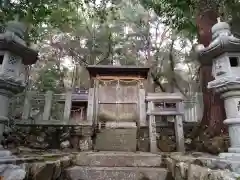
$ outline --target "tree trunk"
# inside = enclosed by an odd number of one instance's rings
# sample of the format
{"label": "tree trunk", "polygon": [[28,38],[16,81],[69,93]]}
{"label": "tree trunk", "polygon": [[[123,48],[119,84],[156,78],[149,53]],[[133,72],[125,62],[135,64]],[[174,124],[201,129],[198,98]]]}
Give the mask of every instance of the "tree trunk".
{"label": "tree trunk", "polygon": [[[219,94],[214,93],[214,91],[207,88],[207,86],[208,82],[213,80],[212,73],[212,67],[210,66],[202,66],[200,70],[201,81],[203,96],[204,108],[204,112],[203,117],[201,123],[201,127],[205,128],[214,136],[226,131],[226,127],[224,126],[223,121],[226,117],[223,100],[221,99]],[[198,37],[199,43],[204,45],[205,47],[208,46],[212,39],[211,29],[213,25],[217,22],[217,18],[218,16],[217,11],[211,10],[209,10],[204,12],[202,11],[197,17],[197,21],[196,19],[198,30]]]}

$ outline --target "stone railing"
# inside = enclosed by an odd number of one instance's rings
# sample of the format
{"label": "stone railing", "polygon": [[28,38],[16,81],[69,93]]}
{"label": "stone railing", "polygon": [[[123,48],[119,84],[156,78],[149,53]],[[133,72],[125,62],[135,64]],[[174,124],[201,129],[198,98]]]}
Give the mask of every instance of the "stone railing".
{"label": "stone railing", "polygon": [[[11,110],[10,114],[15,121],[16,124],[47,125],[76,125],[80,122],[75,122],[71,120],[72,106],[72,100],[73,96],[71,89],[64,94],[55,94],[51,91],[47,91],[46,93],[26,92],[25,95],[20,96],[20,97],[16,96],[12,99],[10,106]],[[18,107],[19,111],[17,116],[15,111]],[[83,100],[87,102],[87,98]],[[21,97],[21,101],[18,100]]]}

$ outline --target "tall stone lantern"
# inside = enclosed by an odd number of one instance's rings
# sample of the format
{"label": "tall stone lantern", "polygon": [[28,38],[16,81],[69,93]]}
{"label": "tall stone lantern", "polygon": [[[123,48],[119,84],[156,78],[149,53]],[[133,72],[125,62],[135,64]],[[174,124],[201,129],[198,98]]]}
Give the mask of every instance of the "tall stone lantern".
{"label": "tall stone lantern", "polygon": [[220,22],[220,21],[212,27],[212,41],[208,47],[204,47],[203,45],[198,45],[196,49],[199,56],[199,60],[202,65],[207,65],[212,66],[212,75],[214,78],[214,80],[208,83],[208,88],[214,89],[218,94],[219,92],[224,101],[227,119],[223,122],[228,125],[229,130],[230,142],[231,146],[228,150],[228,153],[221,153],[220,156],[228,156],[237,155],[237,153],[240,153],[240,39],[233,36],[230,30],[230,26],[225,22]]}
{"label": "tall stone lantern", "polygon": [[4,125],[2,125],[8,121],[8,115],[9,103],[10,97],[14,95],[23,91],[25,87],[26,83],[26,71],[25,73],[26,66],[34,64],[38,58],[38,52],[33,49],[29,48],[24,40],[24,36],[26,33],[26,27],[21,23],[16,21],[12,21],[7,23],[4,32],[0,32],[0,136],[4,129]]}

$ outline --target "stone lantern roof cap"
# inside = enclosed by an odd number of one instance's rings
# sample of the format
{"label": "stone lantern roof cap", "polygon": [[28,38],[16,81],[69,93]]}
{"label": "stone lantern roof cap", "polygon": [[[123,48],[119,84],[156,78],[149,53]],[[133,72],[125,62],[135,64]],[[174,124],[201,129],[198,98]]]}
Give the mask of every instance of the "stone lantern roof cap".
{"label": "stone lantern roof cap", "polygon": [[195,49],[198,55],[198,59],[201,64],[203,65],[207,65],[211,66],[214,59],[220,56],[225,53],[240,53],[240,39],[234,37],[231,33],[229,24],[225,22],[217,22],[212,28],[212,42],[206,47],[200,44]]}
{"label": "stone lantern roof cap", "polygon": [[24,39],[26,31],[27,31],[27,28],[25,24],[21,22],[17,21],[10,21],[6,23],[6,30],[14,33],[19,37],[22,39]]}
{"label": "stone lantern roof cap", "polygon": [[220,35],[220,33],[224,32],[229,33],[231,33],[229,24],[225,22],[219,22],[213,26],[211,30],[212,31],[212,35],[213,39],[214,39]]}
{"label": "stone lantern roof cap", "polygon": [[26,42],[24,40],[24,34],[25,36],[27,30],[26,26],[22,23],[17,21],[11,21],[7,23],[6,24],[5,32],[0,34],[0,50],[3,51],[9,51],[21,57],[22,59],[23,64],[28,65],[34,64],[38,59],[38,51],[27,46]]}

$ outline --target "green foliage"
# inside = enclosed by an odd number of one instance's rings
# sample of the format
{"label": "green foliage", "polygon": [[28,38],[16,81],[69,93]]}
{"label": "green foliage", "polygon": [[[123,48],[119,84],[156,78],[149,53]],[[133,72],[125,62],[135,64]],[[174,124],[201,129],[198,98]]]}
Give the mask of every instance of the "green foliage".
{"label": "green foliage", "polygon": [[[173,33],[169,27],[163,27],[161,24],[166,16],[159,17],[147,10],[137,1],[125,1],[121,0],[112,2],[106,0],[96,4],[95,1],[72,1],[66,5],[65,1],[55,1],[59,3],[56,9],[52,3],[45,7],[46,13],[40,14],[43,18],[36,21],[27,21],[32,23],[37,30],[33,40],[39,40],[38,44],[40,49],[40,65],[35,67],[36,69],[32,71],[33,86],[40,91],[52,90],[56,92],[62,91],[67,82],[72,82],[74,86],[80,87],[82,85],[87,88],[89,83],[88,74],[82,70],[77,70],[77,67],[65,71],[61,69],[65,58],[69,61],[78,66],[84,66],[90,64],[111,64],[114,62],[124,65],[140,65],[153,64],[154,74],[158,86],[162,85],[163,80],[165,80],[164,88],[169,85],[174,78],[178,81],[181,87],[188,87],[188,78],[183,79],[182,76],[176,73],[174,68],[180,63],[178,59],[185,59],[186,54],[180,52],[181,50],[170,49],[169,47]],[[186,41],[179,41],[182,49],[186,47]],[[170,53],[173,57],[170,62]],[[73,23],[68,23],[71,19]],[[62,21],[67,18],[66,22]],[[191,80],[192,73],[189,78]]]}
{"label": "green foliage", "polygon": [[164,24],[168,25],[178,32],[184,33],[187,37],[193,37],[197,34],[196,20],[197,14],[203,12],[208,9],[213,9],[217,11],[219,15],[223,19],[227,21],[233,19],[237,17],[240,18],[239,10],[240,6],[240,2],[236,0],[230,0],[232,1],[224,0],[201,0],[203,1],[197,0],[140,0],[141,4],[147,9],[152,9],[161,19]]}
{"label": "green foliage", "polygon": [[51,64],[46,66],[40,71],[40,73],[38,79],[36,81],[35,85],[37,90],[41,92],[45,92],[49,90],[50,90],[57,93],[60,92],[61,92],[62,88],[63,88],[61,83],[60,81],[60,77],[62,72],[60,71],[59,70],[55,65]]}
{"label": "green foliage", "polygon": [[70,0],[31,0],[11,1],[5,0],[6,3],[2,4],[0,8],[0,23],[4,24],[6,21],[17,19],[25,23],[30,31],[30,35],[27,40],[35,40],[33,41],[39,40],[39,28],[47,27],[48,26],[63,29],[67,23],[68,27],[74,26],[74,24],[78,19],[77,6],[78,8],[78,1]]}
{"label": "green foliage", "polygon": [[188,33],[188,35],[194,35],[196,32],[196,25],[194,19],[194,12],[196,4],[193,1],[189,0],[160,0],[140,0],[141,4],[147,9],[153,9],[156,14],[160,17],[162,22],[167,25],[171,27],[178,32],[181,32]]}

